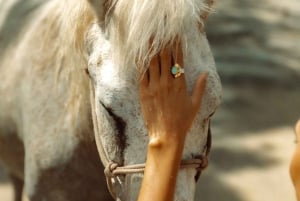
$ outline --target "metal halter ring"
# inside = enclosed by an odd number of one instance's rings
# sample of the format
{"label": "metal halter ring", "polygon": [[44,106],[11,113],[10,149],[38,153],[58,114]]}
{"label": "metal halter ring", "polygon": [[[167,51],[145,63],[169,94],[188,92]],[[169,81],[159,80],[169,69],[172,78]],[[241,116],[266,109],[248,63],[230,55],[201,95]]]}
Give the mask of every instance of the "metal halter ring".
{"label": "metal halter ring", "polygon": [[178,78],[179,77],[183,74],[184,74],[184,70],[180,65],[176,63],[175,65],[171,67],[171,74],[172,74],[174,78]]}

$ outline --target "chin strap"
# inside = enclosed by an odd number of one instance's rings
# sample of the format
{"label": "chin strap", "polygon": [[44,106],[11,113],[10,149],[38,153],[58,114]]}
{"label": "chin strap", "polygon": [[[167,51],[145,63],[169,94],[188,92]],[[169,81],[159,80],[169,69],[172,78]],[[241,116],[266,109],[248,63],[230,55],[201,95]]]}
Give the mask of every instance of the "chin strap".
{"label": "chin strap", "polygon": [[[114,190],[113,185],[113,179],[119,176],[123,176],[129,174],[144,173],[145,168],[145,164],[139,164],[123,166],[117,163],[110,160],[107,153],[105,151],[101,139],[101,134],[98,127],[100,122],[97,117],[96,113],[95,100],[95,91],[92,83],[90,80],[90,98],[93,122],[94,130],[94,134],[98,152],[101,160],[105,168],[104,171],[106,178],[107,186],[110,193],[116,201],[117,196]],[[203,154],[194,159],[184,160],[181,161],[180,169],[193,168],[197,170],[198,177],[204,169],[208,166],[208,156],[210,152],[211,146],[211,136],[210,123],[209,121],[208,135],[206,145]]]}

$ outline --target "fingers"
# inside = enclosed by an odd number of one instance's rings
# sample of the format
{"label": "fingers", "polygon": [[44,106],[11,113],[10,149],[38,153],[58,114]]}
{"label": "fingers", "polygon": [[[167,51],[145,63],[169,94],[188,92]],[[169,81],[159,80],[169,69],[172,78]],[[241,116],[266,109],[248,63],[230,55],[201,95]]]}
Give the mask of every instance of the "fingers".
{"label": "fingers", "polygon": [[161,61],[161,78],[164,83],[165,81],[165,83],[170,81],[170,79],[174,79],[173,78],[170,72],[171,64],[172,66],[171,59],[171,53],[169,49],[170,48],[165,48],[161,51],[160,55]]}
{"label": "fingers", "polygon": [[177,39],[174,46],[173,57],[176,60],[174,61],[176,65],[177,62],[182,68],[184,66],[183,59],[183,51],[181,41],[178,39]]}
{"label": "fingers", "polygon": [[141,87],[139,88],[144,88],[148,87],[149,81],[149,76],[148,69],[142,76],[140,80],[139,86]]}
{"label": "fingers", "polygon": [[[144,86],[153,86],[157,84],[161,81],[165,84],[173,82],[185,86],[185,80],[184,75],[182,75],[174,80],[174,78],[172,74],[171,73],[171,67],[176,63],[183,67],[183,55],[181,42],[178,38],[174,44],[173,44],[171,48],[167,47],[161,50],[160,54],[151,59],[150,64],[150,65],[147,71],[149,76],[143,75],[142,80],[141,78],[140,84]],[[172,61],[172,57],[173,59],[173,64]]]}
{"label": "fingers", "polygon": [[[173,52],[173,56],[175,64],[179,64],[180,67],[184,70],[183,52],[181,40],[177,39],[174,45]],[[175,78],[174,84],[176,88],[182,90],[186,91],[186,84],[185,75],[184,73],[179,76],[180,77]]]}
{"label": "fingers", "polygon": [[159,60],[158,56],[155,56],[150,62],[149,71],[148,69],[149,73],[149,79],[150,85],[153,84],[157,84],[159,82],[160,76],[160,67]]}
{"label": "fingers", "polygon": [[194,111],[197,112],[198,112],[201,106],[202,100],[206,85],[206,81],[207,79],[208,73],[202,73],[197,79],[193,89],[192,96],[192,103],[194,107]]}
{"label": "fingers", "polygon": [[171,69],[175,64],[179,64],[179,66],[183,67],[183,54],[181,42],[178,38],[173,45],[172,44],[171,49],[167,48],[166,48],[162,50],[160,56],[161,56],[162,76],[161,74],[162,80],[169,82],[181,83],[182,84],[184,80],[184,76],[182,74],[180,77],[176,78],[176,81],[174,81],[174,78],[172,74],[171,73]]}

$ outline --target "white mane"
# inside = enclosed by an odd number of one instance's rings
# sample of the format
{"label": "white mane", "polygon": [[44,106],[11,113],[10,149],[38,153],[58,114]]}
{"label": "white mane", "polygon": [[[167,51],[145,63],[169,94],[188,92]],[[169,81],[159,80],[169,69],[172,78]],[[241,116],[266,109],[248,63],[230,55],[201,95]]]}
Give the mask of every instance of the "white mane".
{"label": "white mane", "polygon": [[[118,66],[126,66],[134,64],[137,60],[141,65],[146,67],[149,61],[154,55],[158,53],[161,48],[166,46],[172,42],[177,37],[181,38],[184,43],[186,34],[192,28],[198,28],[198,25],[203,23],[201,17],[201,15],[210,10],[209,1],[199,0],[150,0],[146,1],[136,0],[113,0],[111,13],[108,13],[108,20],[107,25],[109,37],[112,44],[114,55],[114,59]],[[151,40],[153,44],[149,52],[149,41]],[[145,69],[139,69],[143,71]]]}

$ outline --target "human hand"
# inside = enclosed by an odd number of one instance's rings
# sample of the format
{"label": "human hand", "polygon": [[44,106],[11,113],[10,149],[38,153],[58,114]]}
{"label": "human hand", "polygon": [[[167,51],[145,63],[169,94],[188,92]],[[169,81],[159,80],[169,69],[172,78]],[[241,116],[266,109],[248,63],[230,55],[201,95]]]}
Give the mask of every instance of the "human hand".
{"label": "human hand", "polygon": [[295,131],[297,141],[296,139],[297,142],[298,147],[299,146],[299,142],[300,132],[300,118],[295,125],[295,129],[294,127]]}
{"label": "human hand", "polygon": [[[149,68],[140,81],[139,92],[142,112],[145,123],[149,132],[150,144],[159,145],[163,143],[172,141],[183,144],[187,133],[197,113],[200,109],[202,98],[206,84],[207,73],[201,74],[196,81],[193,90],[192,95],[188,94],[185,77],[183,73],[179,78],[174,78],[170,71],[171,66],[175,65],[172,62],[172,53],[171,49],[165,48],[160,53],[151,60]],[[181,44],[177,44],[177,53],[173,57],[177,59],[174,61],[183,67],[183,57]]]}

